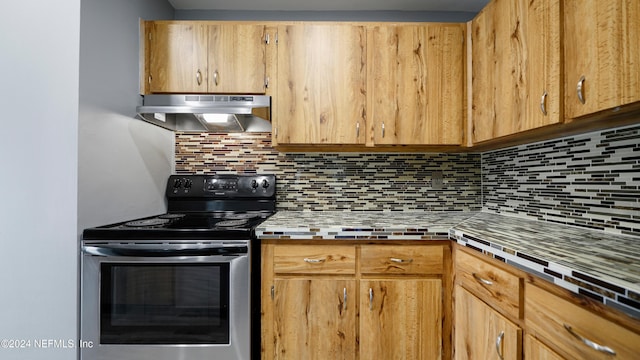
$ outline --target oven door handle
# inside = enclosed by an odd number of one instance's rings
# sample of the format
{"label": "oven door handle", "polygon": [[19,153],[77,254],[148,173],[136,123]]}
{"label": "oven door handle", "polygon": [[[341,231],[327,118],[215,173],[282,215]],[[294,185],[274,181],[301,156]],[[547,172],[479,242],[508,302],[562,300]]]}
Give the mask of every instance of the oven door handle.
{"label": "oven door handle", "polygon": [[111,257],[117,256],[124,257],[170,257],[193,256],[242,256],[248,254],[248,246],[215,246],[209,247],[205,246],[199,247],[167,248],[146,248],[134,246],[98,245],[84,245],[82,248],[83,253],[94,256]]}

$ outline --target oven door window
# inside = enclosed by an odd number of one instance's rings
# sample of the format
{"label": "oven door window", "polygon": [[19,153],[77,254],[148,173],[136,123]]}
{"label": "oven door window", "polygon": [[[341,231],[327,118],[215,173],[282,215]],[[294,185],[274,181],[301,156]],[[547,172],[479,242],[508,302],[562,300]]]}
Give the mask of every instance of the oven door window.
{"label": "oven door window", "polygon": [[100,322],[100,340],[102,344],[229,344],[229,263],[188,264],[170,263],[137,264],[127,263],[101,263]]}

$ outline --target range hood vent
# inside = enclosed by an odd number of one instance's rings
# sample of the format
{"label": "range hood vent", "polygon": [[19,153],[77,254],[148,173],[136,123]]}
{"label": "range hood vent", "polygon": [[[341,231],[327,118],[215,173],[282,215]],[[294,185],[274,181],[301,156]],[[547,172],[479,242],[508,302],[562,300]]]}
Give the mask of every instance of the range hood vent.
{"label": "range hood vent", "polygon": [[138,118],[169,130],[189,132],[214,132],[218,133],[241,132],[271,132],[271,97],[264,95],[234,95],[152,94],[143,96],[143,105],[137,107]]}

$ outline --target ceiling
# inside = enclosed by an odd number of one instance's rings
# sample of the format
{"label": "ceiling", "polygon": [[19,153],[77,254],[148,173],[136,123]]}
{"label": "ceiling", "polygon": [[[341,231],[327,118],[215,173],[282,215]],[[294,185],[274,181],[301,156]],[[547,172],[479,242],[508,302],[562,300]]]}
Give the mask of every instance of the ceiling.
{"label": "ceiling", "polygon": [[489,0],[168,0],[176,10],[226,10],[275,11],[445,11],[478,12],[487,4]]}

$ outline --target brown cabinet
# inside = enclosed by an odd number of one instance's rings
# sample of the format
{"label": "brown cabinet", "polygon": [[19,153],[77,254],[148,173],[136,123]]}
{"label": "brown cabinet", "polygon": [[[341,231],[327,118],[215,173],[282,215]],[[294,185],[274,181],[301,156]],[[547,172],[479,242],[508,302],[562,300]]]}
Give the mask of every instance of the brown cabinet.
{"label": "brown cabinet", "polygon": [[311,275],[302,278],[284,279],[278,278],[274,279],[274,345],[275,349],[273,356],[262,355],[266,359],[290,359],[294,360],[303,359],[356,359],[357,344],[356,339],[356,279],[327,279],[317,278]]}
{"label": "brown cabinet", "polygon": [[534,337],[527,334],[524,340],[524,359],[545,360],[563,360],[565,359],[552,350]]}
{"label": "brown cabinet", "polygon": [[146,82],[142,83],[142,93],[265,93],[265,83],[266,59],[265,50],[266,44],[264,40],[265,26],[254,24],[183,21],[150,21],[145,23],[146,35],[145,62]]}
{"label": "brown cabinet", "polygon": [[472,106],[473,144],[478,143],[562,122],[561,101],[561,85],[560,0],[492,0],[472,22]]}
{"label": "brown cabinet", "polygon": [[463,123],[465,119],[465,90],[464,86],[465,42],[465,24],[449,24],[431,23],[416,25],[375,25],[370,29],[368,46],[369,54],[370,93],[368,97],[373,145],[461,145],[463,136]]}
{"label": "brown cabinet", "polygon": [[526,284],[525,311],[525,318],[527,326],[527,332],[567,358],[572,359],[610,359],[614,356],[618,359],[635,359],[640,353],[640,334],[630,330],[587,309],[532,284]]}
{"label": "brown cabinet", "polygon": [[458,360],[465,359],[510,359],[514,360],[522,358],[521,339],[522,330],[519,326],[503,316],[464,288],[458,285],[455,289],[455,322],[454,359]]}
{"label": "brown cabinet", "polygon": [[565,113],[568,118],[575,118],[626,105],[640,101],[640,2],[636,0],[610,0],[606,1],[590,0],[564,0],[564,51],[565,73]]}
{"label": "brown cabinet", "polygon": [[454,359],[522,359],[522,328],[521,324],[523,304],[523,279],[520,273],[509,271],[509,267],[500,264],[481,254],[473,254],[473,250],[455,245],[455,282],[454,305]]}
{"label": "brown cabinet", "polygon": [[301,23],[296,24],[278,26],[277,85],[277,96],[273,99],[277,112],[274,116],[274,144],[365,144],[366,110],[366,27],[351,24],[327,23]]}
{"label": "brown cabinet", "polygon": [[442,284],[440,279],[387,279],[381,280],[368,279],[360,281],[360,359],[442,359]]}
{"label": "brown cabinet", "polygon": [[438,359],[443,357],[443,332],[444,296],[443,273],[449,248],[444,245],[375,244],[343,243],[299,243],[262,241],[262,359],[389,359]]}

